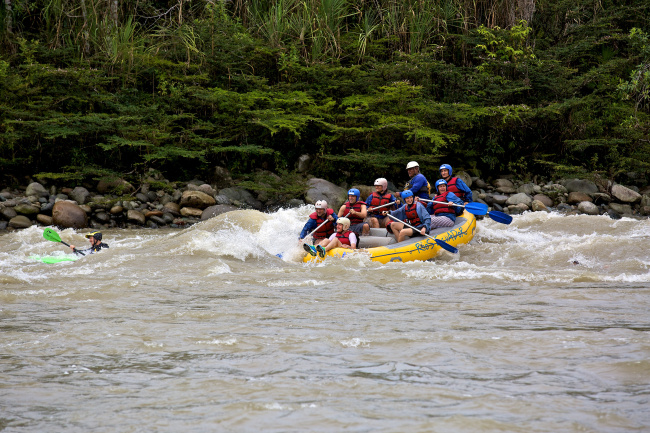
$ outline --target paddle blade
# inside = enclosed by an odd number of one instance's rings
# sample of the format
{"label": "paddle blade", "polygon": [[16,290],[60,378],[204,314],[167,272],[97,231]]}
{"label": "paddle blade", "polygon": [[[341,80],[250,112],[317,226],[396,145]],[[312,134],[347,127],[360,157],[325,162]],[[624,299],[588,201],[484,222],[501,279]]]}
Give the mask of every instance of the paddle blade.
{"label": "paddle blade", "polygon": [[58,233],[53,230],[49,228],[45,228],[43,233],[43,237],[47,240],[55,242],[62,242],[60,237]]}
{"label": "paddle blade", "polygon": [[438,239],[435,239],[436,244],[440,246],[442,248],[450,252],[455,254],[458,253],[459,250],[453,246],[445,242]]}
{"label": "paddle blade", "polygon": [[472,202],[465,205],[465,209],[469,212],[475,215],[486,215],[486,214],[488,210],[488,206],[485,204],[477,202]]}
{"label": "paddle blade", "polygon": [[505,224],[510,224],[513,220],[512,216],[509,215],[505,213],[497,211],[490,211],[488,214],[489,217],[494,220],[500,223]]}

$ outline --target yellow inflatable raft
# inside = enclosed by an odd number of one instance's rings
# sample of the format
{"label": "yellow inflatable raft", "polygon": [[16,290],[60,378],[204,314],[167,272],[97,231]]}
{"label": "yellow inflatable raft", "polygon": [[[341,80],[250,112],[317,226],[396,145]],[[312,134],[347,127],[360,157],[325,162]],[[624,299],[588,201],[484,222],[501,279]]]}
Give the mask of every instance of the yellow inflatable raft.
{"label": "yellow inflatable raft", "polygon": [[[353,250],[338,248],[331,249],[324,258],[308,254],[304,257],[303,262],[321,261],[330,256],[343,256],[353,254],[360,254],[369,255],[371,260],[383,263],[394,262],[404,262],[418,260],[429,260],[435,257],[442,249],[434,240],[426,237],[419,237],[411,238],[399,243],[396,242],[395,237],[384,229],[371,229],[370,236],[363,236],[359,238],[359,249]],[[475,234],[476,228],[476,217],[465,210],[462,215],[457,218],[454,227],[435,229],[429,235],[443,241],[455,247],[466,244],[471,241]]]}

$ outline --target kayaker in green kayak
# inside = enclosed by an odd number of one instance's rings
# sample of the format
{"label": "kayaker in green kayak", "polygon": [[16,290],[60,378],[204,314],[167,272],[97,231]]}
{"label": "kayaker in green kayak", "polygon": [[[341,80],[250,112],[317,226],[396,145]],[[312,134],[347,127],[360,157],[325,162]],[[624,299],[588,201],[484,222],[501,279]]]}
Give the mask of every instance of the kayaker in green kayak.
{"label": "kayaker in green kayak", "polygon": [[109,248],[109,245],[102,242],[102,233],[98,231],[94,231],[85,235],[89,240],[91,247],[81,250],[77,250],[74,245],[68,245],[75,253],[84,255],[88,254],[92,254],[99,251],[103,248]]}

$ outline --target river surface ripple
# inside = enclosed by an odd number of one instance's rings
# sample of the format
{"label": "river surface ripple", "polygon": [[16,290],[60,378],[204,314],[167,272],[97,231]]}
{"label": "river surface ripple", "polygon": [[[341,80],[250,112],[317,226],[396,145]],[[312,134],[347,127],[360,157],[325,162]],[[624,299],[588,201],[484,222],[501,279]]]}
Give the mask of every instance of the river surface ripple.
{"label": "river surface ripple", "polygon": [[[234,211],[184,230],[107,230],[103,235],[111,249],[75,262],[43,264],[33,256],[65,254],[65,247],[42,238],[42,227],[0,235],[0,430],[4,432],[213,432],[333,432],[477,432],[613,432],[650,431],[650,222],[539,213],[519,215],[509,227],[487,219],[478,222],[478,236],[455,257],[445,252],[432,262],[377,264],[359,256],[306,265],[301,262],[302,250],[294,240],[311,209],[306,207],[267,214],[251,211]],[[84,245],[83,235],[70,229],[60,232],[63,241]]]}

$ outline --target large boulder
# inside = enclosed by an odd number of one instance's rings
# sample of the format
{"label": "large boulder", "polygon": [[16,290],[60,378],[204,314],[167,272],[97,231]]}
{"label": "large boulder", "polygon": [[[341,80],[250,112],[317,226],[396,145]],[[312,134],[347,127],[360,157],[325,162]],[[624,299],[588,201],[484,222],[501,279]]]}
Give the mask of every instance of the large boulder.
{"label": "large boulder", "polygon": [[597,185],[593,182],[588,180],[580,179],[568,179],[563,181],[563,183],[568,192],[581,192],[587,194],[591,194],[599,192]]}
{"label": "large boulder", "polygon": [[230,188],[225,188],[219,191],[219,195],[222,195],[227,197],[233,205],[251,208],[259,210],[262,206],[262,203],[258,200],[254,198],[252,194],[248,191],[242,188],[236,187],[232,187]]}
{"label": "large boulder", "polygon": [[524,193],[518,193],[516,194],[511,196],[507,199],[506,204],[509,205],[514,205],[525,204],[529,209],[532,205],[533,198],[528,195]]}
{"label": "large boulder", "polygon": [[461,170],[462,171],[456,172],[458,173],[454,172],[454,175],[462,180],[470,189],[473,183],[470,175],[466,172]]}
{"label": "large boulder", "polygon": [[569,193],[567,201],[568,203],[573,205],[578,204],[582,202],[593,202],[592,198],[587,194],[580,192],[574,191]]}
{"label": "large boulder", "polygon": [[216,166],[213,171],[212,180],[214,184],[215,184],[217,188],[225,188],[229,187],[233,185],[233,181],[230,173],[226,167]]}
{"label": "large boulder", "polygon": [[308,190],[305,194],[306,201],[313,204],[318,200],[327,200],[329,207],[337,211],[340,207],[347,199],[347,190],[323,179],[317,178],[312,178],[307,182],[308,186]]}
{"label": "large boulder", "polygon": [[27,215],[34,215],[39,213],[41,209],[40,206],[36,206],[30,203],[18,203],[14,208],[14,209],[18,214]]}
{"label": "large boulder", "polygon": [[37,182],[31,182],[27,187],[25,194],[27,196],[46,197],[50,195],[43,185]]}
{"label": "large boulder", "polygon": [[536,192],[536,185],[532,183],[527,183],[518,187],[517,190],[518,193],[523,193],[533,196]]}
{"label": "large boulder", "polygon": [[621,214],[632,214],[632,208],[629,204],[611,203],[609,205],[610,209],[614,210],[616,213]]}
{"label": "large boulder", "polygon": [[597,206],[590,201],[585,201],[578,203],[577,207],[579,211],[588,215],[599,215],[599,210],[598,206]]}
{"label": "large boulder", "polygon": [[76,228],[74,229],[85,228],[87,225],[87,215],[82,208],[75,203],[70,201],[58,201],[53,207],[52,212],[53,224],[63,228]]}
{"label": "large boulder", "polygon": [[137,210],[128,210],[127,213],[127,220],[132,223],[140,225],[144,225],[146,221],[145,215],[141,212]]}
{"label": "large boulder", "polygon": [[82,187],[76,187],[70,192],[69,197],[76,201],[79,205],[85,204],[88,200],[88,198],[90,195],[89,191],[86,188]]}
{"label": "large boulder", "polygon": [[206,220],[224,213],[238,209],[237,207],[229,205],[214,205],[204,209],[201,215],[201,220]]}
{"label": "large boulder", "polygon": [[180,202],[180,207],[190,207],[194,208],[203,209],[216,204],[216,200],[211,196],[202,191],[194,190],[188,190],[183,192]]}
{"label": "large boulder", "polygon": [[635,203],[641,200],[642,196],[638,193],[622,185],[617,184],[612,186],[611,195],[621,202],[626,203]]}

